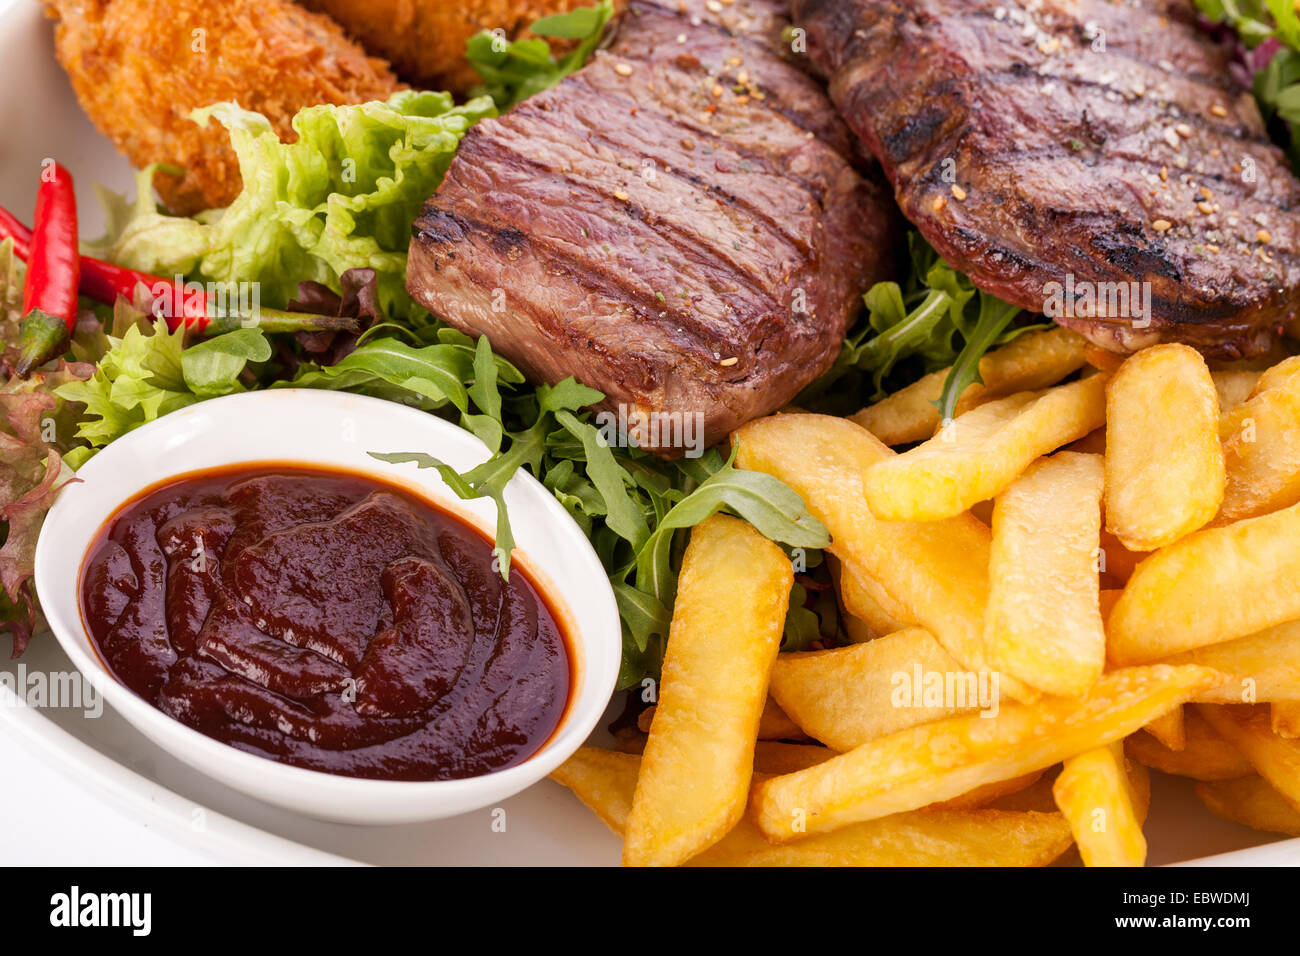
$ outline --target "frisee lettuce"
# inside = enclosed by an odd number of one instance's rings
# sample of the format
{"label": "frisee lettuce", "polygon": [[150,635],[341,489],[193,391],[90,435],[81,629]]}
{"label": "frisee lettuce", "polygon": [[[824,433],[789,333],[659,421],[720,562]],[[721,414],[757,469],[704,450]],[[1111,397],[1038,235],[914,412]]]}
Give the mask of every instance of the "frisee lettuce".
{"label": "frisee lettuce", "polygon": [[229,130],[243,181],[243,190],[229,207],[190,218],[169,216],[157,208],[152,191],[153,166],[139,172],[134,202],[101,189],[100,194],[108,213],[108,229],[103,239],[83,245],[85,253],[166,277],[181,274],[200,281],[259,282],[261,304],[283,308],[302,281],[317,281],[338,292],[340,275],[349,268],[370,267],[377,272],[380,304],[391,318],[424,322],[426,314],[405,291],[405,272],[411,225],[424,201],[441,182],[463,136],[474,123],[497,112],[491,100],[483,96],[457,106],[448,93],[402,90],[387,100],[347,106],[316,106],[299,111],[292,121],[298,140],[284,144],[264,117],[229,103],[215,104],[190,114],[197,124],[217,121]]}
{"label": "frisee lettuce", "polygon": [[109,347],[88,380],[69,382],[55,390],[59,398],[85,405],[75,435],[87,444],[70,450],[66,460],[73,468],[81,466],[99,448],[148,422],[204,399],[246,391],[239,378],[249,363],[265,361],[271,357],[271,346],[258,328],[240,329],[186,346],[184,330],[169,331],[165,320],[156,319],[151,326],[142,321],[130,324],[120,336],[108,336]]}

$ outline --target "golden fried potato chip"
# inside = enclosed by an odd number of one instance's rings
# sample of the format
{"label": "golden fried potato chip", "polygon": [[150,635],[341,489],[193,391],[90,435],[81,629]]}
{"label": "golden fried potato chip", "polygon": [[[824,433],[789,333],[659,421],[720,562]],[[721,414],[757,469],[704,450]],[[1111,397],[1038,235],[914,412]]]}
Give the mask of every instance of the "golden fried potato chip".
{"label": "golden fried potato chip", "polygon": [[994,497],[1012,483],[1034,460],[1086,435],[1105,423],[1105,375],[1094,375],[1076,382],[1036,392],[1023,392],[979,406],[942,427],[935,437],[900,455],[883,460],[869,468],[863,480],[867,502],[877,519],[900,521],[933,521],[958,516],[980,501]]}
{"label": "golden fried potato chip", "polygon": [[795,744],[782,742],[761,740],[756,744],[754,759],[754,772],[758,774],[773,775],[795,772],[817,764],[838,754],[837,752],[826,747],[809,744]]}
{"label": "golden fried potato chip", "polygon": [[1106,409],[1107,423],[1105,500],[1106,526],[1131,551],[1150,551],[1178,540],[1213,519],[1223,499],[1225,479],[1223,453],[1219,440],[1219,407],[1214,382],[1201,354],[1182,344],[1161,344],[1135,353],[1116,371],[1107,388]]}
{"label": "golden fried potato chip", "polygon": [[906,620],[907,610],[891,597],[881,585],[854,565],[837,562],[840,566],[838,582],[842,604],[847,614],[866,622],[877,636],[890,633],[911,626]]}
{"label": "golden fried potato chip", "polygon": [[[1055,384],[1083,366],[1084,339],[1078,334],[1060,327],[1049,330],[1026,333],[982,357],[979,364],[980,381],[969,385],[958,400],[956,411],[958,415],[989,400],[1018,392],[1042,389]],[[927,375],[850,417],[852,421],[870,431],[885,444],[892,445],[921,441],[931,437],[942,422],[935,402],[940,400],[950,367]]]}
{"label": "golden fried potato chip", "polygon": [[1105,673],[1083,699],[1044,697],[1033,705],[1005,704],[996,717],[960,716],[914,727],[870,742],[809,769],[754,784],[750,812],[768,839],[782,842],[946,800],[990,782],[1024,774],[1122,738],[1221,679],[1218,673],[1205,668],[1156,665]]}
{"label": "golden fried potato chip", "polygon": [[1283,798],[1295,808],[1300,809],[1300,741],[1283,738],[1273,733],[1267,705],[1211,705],[1197,704],[1197,709],[1214,730],[1245,756],[1258,774],[1280,793]]}
{"label": "golden fried potato chip", "polygon": [[[983,640],[983,623],[988,594],[989,529],[969,514],[938,522],[891,522],[876,519],[862,501],[862,475],[872,464],[892,458],[895,454],[862,428],[844,419],[817,415],[779,415],[751,422],[736,432],[738,467],[775,475],[800,494],[812,514],[825,524],[832,534],[831,551],[846,565],[853,565],[876,582],[905,610],[908,617],[927,629],[966,670],[987,674],[993,671]],[[999,686],[1004,694],[1017,699],[1033,699],[1037,693],[1004,675]]]}
{"label": "golden fried potato chip", "polygon": [[1213,370],[1211,374],[1216,390],[1221,414],[1230,411],[1247,400],[1255,389],[1261,377],[1260,371],[1244,369],[1228,369],[1226,370]]}
{"label": "golden fried potato chip", "polygon": [[1162,662],[1177,665],[1188,664],[1209,667],[1225,674],[1224,684],[1198,695],[1197,703],[1252,703],[1266,701],[1300,700],[1300,622],[1291,621],[1236,639],[1193,649],[1165,658]]}
{"label": "golden fried potato chip", "polygon": [[1048,694],[1082,696],[1100,675],[1105,664],[1106,640],[1100,609],[1097,553],[1099,542],[1103,466],[1099,456],[1062,452],[1034,463],[997,498],[993,518],[989,601],[985,618],[985,642],[994,659],[1012,676]]}
{"label": "golden fried potato chip", "polygon": [[1287,700],[1285,701],[1275,701],[1270,704],[1270,712],[1271,728],[1278,736],[1289,739],[1300,738],[1300,700]]}
{"label": "golden fried potato chip", "polygon": [[1102,526],[1101,530],[1098,560],[1098,569],[1100,573],[1103,587],[1110,589],[1122,589],[1127,583],[1140,561],[1147,557],[1148,552],[1134,552],[1126,548],[1120,540]]}
{"label": "golden fried potato chip", "polygon": [[1132,786],[1128,780],[1121,742],[1116,741],[1108,745],[1091,749],[1066,760],[1053,786],[1055,801],[1070,825],[1085,866],[1141,866],[1145,863],[1147,846],[1132,799]]}
{"label": "golden fried potato chip", "polygon": [[1037,770],[1023,775],[982,785],[968,792],[938,803],[927,805],[926,810],[971,810],[990,806],[1000,799],[1030,788],[1040,780],[1045,771]]}
{"label": "golden fried potato chip", "polygon": [[957,679],[962,669],[927,630],[912,627],[863,644],[821,651],[784,653],[778,656],[772,672],[770,692],[800,728],[832,749],[844,751],[905,728],[949,716],[997,706],[997,686],[986,679],[983,694],[977,677]]}
{"label": "golden fried potato chip", "polygon": [[[741,820],[726,836],[686,865],[697,866],[1044,866],[1059,857],[1072,843],[1068,824],[1059,813],[986,810],[961,811],[929,809],[860,824],[784,846],[770,845],[750,820]],[[630,811],[641,758],[583,746],[550,776],[571,790],[616,834],[623,834]]]}
{"label": "golden fried potato chip", "polygon": [[[807,736],[769,695],[763,708],[759,723],[758,741],[805,741]],[[638,729],[643,733],[649,733],[657,707],[653,705],[646,708],[638,715],[637,722]]]}
{"label": "golden fried potato chip", "polygon": [[1108,658],[1121,665],[1153,661],[1196,647],[1231,640],[1300,617],[1300,589],[1294,585],[1300,578],[1300,504],[1285,510],[1225,526],[1202,529],[1151,555],[1137,568],[1108,619]]}
{"label": "golden fried potato chip", "polygon": [[1194,791],[1209,810],[1226,819],[1257,830],[1300,836],[1300,812],[1261,777],[1253,775],[1231,780],[1197,783]]}
{"label": "golden fried potato chip", "polygon": [[1152,721],[1144,727],[1145,731],[1155,738],[1165,747],[1173,751],[1182,751],[1186,745],[1186,733],[1183,707],[1178,707]]}
{"label": "golden fried potato chip", "polygon": [[1223,780],[1236,778],[1254,773],[1253,767],[1243,755],[1210,727],[1193,707],[1184,707],[1184,744],[1181,750],[1171,750],[1145,731],[1130,735],[1125,741],[1126,751],[1135,761],[1163,773],[1201,780]]}
{"label": "golden fried potato chip", "polygon": [[1216,523],[1223,524],[1268,513],[1300,502],[1300,356],[1286,361],[1265,373],[1248,400],[1223,415],[1219,430],[1225,459],[1226,489]]}
{"label": "golden fried potato chip", "polygon": [[683,560],[662,673],[658,703],[644,751],[643,763],[627,828],[623,861],[628,865],[677,865],[722,838],[743,815],[753,768],[754,749],[771,669],[780,646],[793,578],[792,564],[782,551],[745,521],[717,514],[694,527]]}

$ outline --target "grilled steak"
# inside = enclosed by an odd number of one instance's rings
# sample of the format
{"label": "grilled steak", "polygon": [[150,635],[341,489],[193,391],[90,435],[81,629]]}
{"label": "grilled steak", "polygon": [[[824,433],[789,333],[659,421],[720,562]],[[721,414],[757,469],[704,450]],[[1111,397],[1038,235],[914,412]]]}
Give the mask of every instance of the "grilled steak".
{"label": "grilled steak", "polygon": [[416,222],[408,266],[408,289],[437,316],[471,334],[482,334],[531,378],[553,382],[571,375],[606,394],[606,408],[622,408],[638,442],[668,456],[681,453],[678,429],[649,413],[678,413],[712,445],[743,422],[782,407],[832,363],[861,290],[887,273],[896,217],[886,186],[854,169],[855,138],[838,117],[817,80],[781,55],[784,4],[770,0],[739,0],[726,6],[694,0],[631,0],[611,47],[556,87],[530,98],[501,118],[479,123],[463,141],[444,182]]}
{"label": "grilled steak", "polygon": [[[1046,311],[1070,289],[1081,308],[1067,298],[1057,320],[1110,350],[1129,351],[1160,341],[1186,342],[1212,357],[1233,358],[1264,351],[1297,308],[1300,185],[1267,137],[1253,98],[1229,79],[1229,53],[1196,26],[1190,0],[795,0],[795,21],[807,31],[810,54],[831,78],[830,93],[843,115],[885,167],[904,213],[940,253],[981,288],[1029,310]],[[1149,322],[1127,293],[1149,292]]]}

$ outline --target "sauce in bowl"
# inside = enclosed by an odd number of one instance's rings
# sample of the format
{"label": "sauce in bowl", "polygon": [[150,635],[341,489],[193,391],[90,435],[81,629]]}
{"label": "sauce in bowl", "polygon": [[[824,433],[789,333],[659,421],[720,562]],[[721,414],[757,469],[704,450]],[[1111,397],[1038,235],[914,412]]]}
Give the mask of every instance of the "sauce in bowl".
{"label": "sauce in bowl", "polygon": [[99,656],[117,679],[158,709],[210,737],[284,763],[348,776],[396,780],[441,780],[476,776],[518,764],[539,750],[559,725],[572,689],[571,657],[565,632],[541,592],[516,562],[506,583],[497,569],[491,541],[463,520],[404,489],[364,475],[294,466],[229,467],[180,477],[146,491],[121,507],[105,524],[87,553],[80,584],[81,612]]}

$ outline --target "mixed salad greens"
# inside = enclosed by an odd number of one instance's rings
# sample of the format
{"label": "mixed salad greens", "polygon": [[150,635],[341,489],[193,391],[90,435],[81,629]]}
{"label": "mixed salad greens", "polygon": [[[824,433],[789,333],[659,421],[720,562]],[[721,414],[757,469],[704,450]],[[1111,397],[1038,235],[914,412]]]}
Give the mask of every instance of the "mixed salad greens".
{"label": "mixed salad greens", "polygon": [[[514,366],[420,308],[404,290],[410,225],[447,170],[462,137],[476,122],[552,85],[583,64],[598,44],[613,7],[605,0],[599,6],[539,21],[532,32],[573,42],[570,52],[557,58],[543,38],[509,43],[487,32],[472,39],[467,54],[485,81],[479,95],[459,106],[445,93],[401,91],[385,102],[305,109],[294,120],[297,142],[282,144],[263,117],[224,103],[196,112],[195,122],[221,122],[231,133],[245,188],[231,206],[189,218],[166,215],[152,199],[152,168],[140,171],[134,201],[100,189],[108,214],[107,234],[81,251],[132,269],[199,282],[257,283],[264,306],[355,317],[361,332],[269,335],[255,326],[197,339],[149,314],[147,303],[125,301],[80,314],[67,356],[29,376],[0,382],[0,630],[12,632],[15,655],[23,650],[37,621],[31,578],[36,532],[58,489],[95,451],[149,421],[197,401],[258,388],[299,387],[348,390],[404,403],[453,420],[479,437],[493,454],[484,464],[460,475],[423,449],[372,449],[377,458],[435,468],[459,496],[494,499],[504,574],[513,540],[502,494],[509,479],[523,467],[551,490],[593,542],[613,585],[623,623],[624,657],[619,686],[630,687],[659,671],[686,529],[721,509],[740,516],[789,550],[798,570],[783,649],[839,640],[842,629],[822,552],[830,537],[793,491],[772,476],[739,470],[716,448],[698,458],[667,462],[639,448],[609,447],[586,409],[603,396],[576,380],[532,387]],[[865,290],[865,318],[848,334],[834,367],[797,400],[800,407],[845,413],[937,368],[952,367],[938,405],[947,419],[986,351],[1036,326],[1015,307],[980,292],[913,233],[904,277]],[[1300,26],[1289,0],[1197,0],[1207,17],[1235,28],[1248,48],[1273,51],[1260,65],[1254,87],[1264,109],[1284,123],[1300,119]],[[0,344],[16,343],[24,272],[9,240],[0,244]]]}

